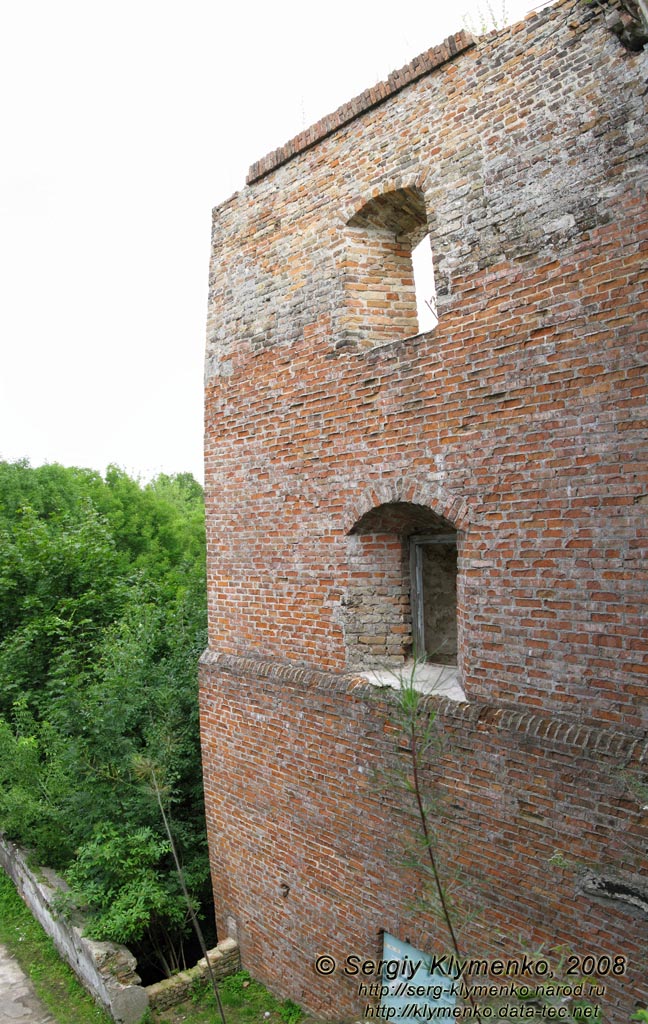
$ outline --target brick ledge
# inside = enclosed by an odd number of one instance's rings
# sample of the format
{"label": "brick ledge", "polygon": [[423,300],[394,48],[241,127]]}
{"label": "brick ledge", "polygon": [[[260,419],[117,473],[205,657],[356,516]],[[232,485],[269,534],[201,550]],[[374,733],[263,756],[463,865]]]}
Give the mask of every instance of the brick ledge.
{"label": "brick ledge", "polygon": [[[544,747],[566,747],[583,756],[609,757],[627,764],[648,764],[648,734],[644,731],[579,722],[560,715],[479,701],[462,703],[431,695],[422,697],[424,702],[436,708],[440,722],[463,727],[475,731],[497,731],[522,735]],[[378,692],[386,704],[393,704],[397,692],[391,687],[378,688],[370,683],[361,674],[328,672],[295,663],[249,655],[244,656],[218,652],[206,649],[199,662],[202,667],[242,679],[252,678],[293,684],[299,689],[309,689],[344,691],[351,697],[376,700]]]}

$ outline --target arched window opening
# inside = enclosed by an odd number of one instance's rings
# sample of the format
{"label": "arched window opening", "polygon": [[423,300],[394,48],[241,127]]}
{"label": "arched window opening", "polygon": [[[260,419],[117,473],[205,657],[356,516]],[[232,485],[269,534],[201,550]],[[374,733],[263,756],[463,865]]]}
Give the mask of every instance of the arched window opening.
{"label": "arched window opening", "polygon": [[402,668],[415,657],[435,665],[457,667],[457,534],[452,525],[425,506],[402,502],[383,504],[365,514],[355,525],[349,536],[349,564],[348,587],[342,600],[348,666],[353,669],[377,671]]}
{"label": "arched window opening", "polygon": [[346,302],[341,327],[341,335],[344,341],[356,340],[367,347],[415,336],[435,328],[437,322],[433,262],[424,197],[418,188],[402,188],[380,195],[367,203],[349,220],[344,265],[344,274]]}

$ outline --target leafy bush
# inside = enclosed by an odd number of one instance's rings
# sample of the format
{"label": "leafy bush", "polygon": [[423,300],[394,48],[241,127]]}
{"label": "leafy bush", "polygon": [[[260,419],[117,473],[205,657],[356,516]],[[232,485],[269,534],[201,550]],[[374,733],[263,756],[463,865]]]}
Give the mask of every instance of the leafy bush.
{"label": "leafy bush", "polygon": [[34,850],[38,860],[65,872],[91,909],[95,934],[122,941],[138,938],[150,945],[166,972],[181,965],[186,912],[181,899],[155,797],[137,775],[138,758],[147,757],[164,783],[164,793],[189,889],[197,905],[209,906],[211,897],[204,821],[197,698],[197,662],[206,641],[205,533],[202,489],[190,475],[161,476],[145,487],[112,466],[104,479],[92,471],[49,466],[32,469],[25,463],[0,463],[0,829]]}

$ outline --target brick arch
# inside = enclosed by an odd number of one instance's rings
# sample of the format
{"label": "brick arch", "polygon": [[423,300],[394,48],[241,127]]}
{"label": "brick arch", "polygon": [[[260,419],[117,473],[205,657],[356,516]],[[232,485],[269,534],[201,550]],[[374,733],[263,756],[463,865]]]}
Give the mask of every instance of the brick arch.
{"label": "brick arch", "polygon": [[344,533],[351,534],[358,523],[366,513],[382,505],[403,502],[427,507],[439,517],[449,522],[457,531],[464,532],[471,526],[472,510],[467,501],[446,488],[436,481],[422,480],[409,476],[393,481],[383,481],[366,486],[352,495],[345,508],[344,517]]}
{"label": "brick arch", "polygon": [[346,227],[360,212],[368,203],[379,198],[383,195],[402,190],[410,190],[420,192],[425,200],[427,187],[428,173],[419,172],[393,176],[385,179],[363,192],[355,195],[339,209],[338,218],[341,226]]}

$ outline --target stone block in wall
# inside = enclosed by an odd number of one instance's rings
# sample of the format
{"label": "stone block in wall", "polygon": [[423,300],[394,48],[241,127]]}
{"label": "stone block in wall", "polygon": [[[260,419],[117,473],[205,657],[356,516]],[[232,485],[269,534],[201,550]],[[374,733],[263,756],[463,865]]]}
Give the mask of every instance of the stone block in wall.
{"label": "stone block in wall", "polygon": [[[193,984],[209,980],[206,958],[202,958],[194,967],[148,987],[146,990],[150,1007],[158,1011],[165,1010],[180,1003],[190,996]],[[240,953],[237,941],[228,937],[207,953],[214,976],[219,980],[240,970]]]}

